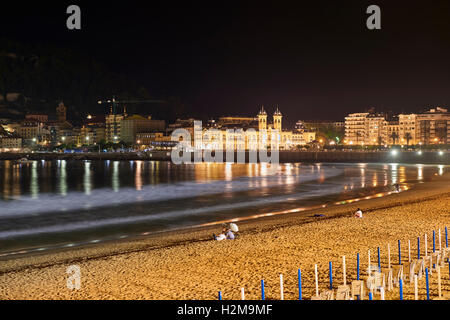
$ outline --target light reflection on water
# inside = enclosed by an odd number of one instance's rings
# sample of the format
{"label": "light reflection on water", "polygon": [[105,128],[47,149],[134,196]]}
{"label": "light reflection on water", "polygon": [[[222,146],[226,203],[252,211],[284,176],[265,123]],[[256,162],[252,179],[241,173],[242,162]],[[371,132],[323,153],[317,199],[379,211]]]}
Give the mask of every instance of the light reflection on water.
{"label": "light reflection on water", "polygon": [[234,218],[301,211],[306,207],[317,206],[347,199],[364,199],[369,193],[378,196],[392,189],[392,184],[426,180],[435,175],[443,175],[449,166],[438,165],[364,164],[281,164],[276,174],[271,175],[267,164],[202,164],[177,166],[168,162],[140,161],[58,161],[34,161],[28,164],[18,164],[11,161],[0,161],[0,238],[3,244],[1,251],[33,246],[89,240],[125,233],[156,232]]}

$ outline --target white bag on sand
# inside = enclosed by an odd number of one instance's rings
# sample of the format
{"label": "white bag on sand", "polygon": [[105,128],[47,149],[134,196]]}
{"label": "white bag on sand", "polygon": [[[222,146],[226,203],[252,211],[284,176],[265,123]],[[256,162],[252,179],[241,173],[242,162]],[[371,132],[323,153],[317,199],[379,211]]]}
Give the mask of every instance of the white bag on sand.
{"label": "white bag on sand", "polygon": [[234,233],[235,231],[235,233],[239,231],[239,229],[237,225],[233,223],[230,223],[230,228]]}

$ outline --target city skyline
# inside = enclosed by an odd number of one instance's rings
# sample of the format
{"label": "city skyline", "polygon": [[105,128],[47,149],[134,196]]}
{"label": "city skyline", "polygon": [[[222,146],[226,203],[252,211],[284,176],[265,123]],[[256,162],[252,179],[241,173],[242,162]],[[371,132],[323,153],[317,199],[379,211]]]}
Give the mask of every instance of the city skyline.
{"label": "city skyline", "polygon": [[175,147],[173,133],[178,129],[187,130],[192,139],[191,146],[200,149],[210,148],[215,149],[229,148],[247,150],[259,148],[260,142],[266,141],[270,145],[275,137],[279,150],[295,150],[306,147],[335,146],[371,146],[412,145],[447,145],[450,140],[450,114],[447,109],[439,107],[432,108],[421,113],[410,113],[394,114],[378,113],[373,109],[362,112],[348,114],[343,121],[336,122],[324,120],[317,121],[297,120],[295,126],[286,126],[286,118],[278,106],[268,108],[263,106],[252,116],[246,115],[232,116],[228,115],[204,121],[190,117],[170,122],[160,119],[155,119],[150,115],[145,116],[134,113],[128,114],[125,107],[111,107],[108,114],[88,114],[80,125],[74,125],[67,116],[67,107],[61,101],[55,109],[54,116],[43,113],[31,113],[19,120],[0,119],[0,150],[17,152],[25,148],[43,147],[48,148],[76,146],[82,147],[111,144],[125,144],[135,150],[146,150],[150,146]]}

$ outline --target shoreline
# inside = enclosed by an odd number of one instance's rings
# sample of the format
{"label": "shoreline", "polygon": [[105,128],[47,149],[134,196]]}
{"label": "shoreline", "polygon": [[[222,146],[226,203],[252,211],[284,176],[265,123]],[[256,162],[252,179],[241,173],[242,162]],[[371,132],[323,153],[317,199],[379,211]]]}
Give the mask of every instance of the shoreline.
{"label": "shoreline", "polygon": [[[374,187],[363,192],[358,189],[355,193],[346,195],[346,198],[338,197],[335,199],[329,199],[307,206],[300,206],[299,202],[296,207],[291,207],[282,211],[278,211],[274,206],[269,212],[232,216],[223,220],[216,220],[191,226],[178,227],[174,229],[164,230],[152,232],[144,232],[145,229],[135,233],[131,232],[113,236],[97,237],[93,240],[80,241],[78,242],[69,241],[51,244],[46,244],[23,247],[16,246],[16,248],[6,251],[0,251],[0,273],[10,270],[1,265],[8,265],[8,260],[25,260],[29,257],[39,257],[51,255],[55,255],[62,252],[74,252],[88,248],[97,248],[102,245],[108,246],[120,243],[131,243],[143,241],[152,244],[154,239],[158,243],[156,247],[159,248],[164,247],[164,244],[160,244],[158,239],[169,240],[171,244],[175,245],[179,242],[182,243],[188,233],[192,233],[201,238],[196,238],[186,237],[191,241],[209,241],[213,232],[217,233],[220,228],[220,224],[225,223],[234,222],[238,224],[252,225],[265,220],[277,222],[278,219],[284,219],[284,216],[294,216],[299,217],[299,222],[306,221],[316,221],[322,219],[329,219],[330,217],[308,219],[313,217],[309,214],[327,208],[326,212],[334,212],[337,206],[360,203],[371,199],[398,196],[391,185],[383,187]],[[425,177],[423,181],[412,178],[405,180],[401,183],[402,195],[405,191],[410,192],[411,186],[414,188],[420,185],[429,183],[430,177]],[[206,229],[211,233],[205,235]]]}
{"label": "shoreline", "polygon": [[[130,243],[137,240],[142,239],[160,238],[163,239],[176,233],[181,234],[186,234],[193,231],[200,231],[210,230],[214,233],[222,224],[233,222],[240,225],[244,223],[247,224],[253,224],[262,219],[270,217],[273,218],[296,213],[299,215],[305,215],[303,218],[311,217],[306,215],[317,211],[326,208],[330,208],[372,199],[388,197],[394,194],[398,194],[398,192],[389,190],[386,186],[383,190],[370,190],[370,193],[360,194],[359,198],[349,198],[341,199],[336,202],[323,203],[307,207],[303,207],[279,211],[240,216],[223,220],[217,220],[197,225],[181,227],[175,229],[152,232],[143,232],[139,234],[134,234],[122,235],[119,237],[107,239],[101,239],[85,242],[66,244],[58,244],[47,246],[47,248],[32,247],[19,249],[12,251],[0,252],[0,261],[7,261],[10,259],[17,259],[30,257],[35,255],[54,254],[67,250],[83,249],[92,246],[99,246],[101,243],[105,245],[120,242],[126,242]],[[405,181],[400,188],[404,192],[409,191],[415,185],[419,184],[419,181]],[[195,239],[191,241],[205,241],[202,239]],[[0,266],[0,273],[3,271]],[[316,221],[318,217],[314,217]],[[175,242],[175,245],[179,244]]]}
{"label": "shoreline", "polygon": [[[0,258],[0,274],[18,271],[18,269],[8,268],[7,265],[21,261],[25,262],[23,268],[34,267],[42,267],[42,265],[34,265],[35,262],[43,261],[45,266],[56,264],[64,263],[82,260],[102,258],[106,256],[119,255],[133,252],[163,249],[192,243],[210,241],[214,232],[219,232],[221,223],[235,222],[239,225],[240,233],[252,234],[262,231],[268,231],[288,226],[295,223],[304,224],[318,222],[325,220],[336,219],[351,215],[360,207],[366,212],[397,207],[402,205],[406,201],[410,203],[419,203],[425,200],[433,200],[442,195],[446,189],[446,182],[450,183],[450,173],[446,173],[443,177],[436,177],[434,181],[418,182],[400,193],[388,192],[380,198],[375,192],[368,200],[365,196],[357,202],[352,199],[342,200],[346,204],[335,204],[319,205],[301,211],[287,210],[292,212],[261,214],[257,217],[246,216],[225,221],[219,221],[172,230],[162,231],[144,235],[136,235],[121,239],[106,240],[100,242],[84,244],[72,247],[58,247],[42,252],[35,251],[17,256],[12,255],[7,258]],[[324,215],[321,217],[315,217],[311,214]],[[411,181],[404,184],[412,185]],[[448,192],[450,197],[450,186]],[[87,253],[87,257],[82,256]]]}
{"label": "shoreline", "polygon": [[[278,243],[272,249],[272,243],[266,244],[278,255],[290,261],[283,249],[292,242],[298,242],[303,236],[298,234],[307,231],[308,236],[299,243],[317,242],[320,237],[318,227],[330,227],[337,232],[336,227],[343,223],[356,223],[351,217],[357,207],[362,207],[367,223],[372,214],[384,212],[389,216],[390,212],[401,211],[404,206],[419,207],[426,204],[441,204],[450,198],[449,173],[441,177],[436,177],[433,181],[415,185],[413,189],[398,194],[337,206],[332,206],[316,210],[281,215],[239,222],[241,236],[236,240],[219,243],[212,241],[211,234],[219,230],[218,226],[210,226],[202,228],[179,231],[133,239],[114,241],[79,248],[65,249],[58,252],[45,253],[2,261],[0,269],[0,283],[9,283],[6,287],[0,285],[0,297],[8,299],[60,298],[65,299],[174,299],[214,299],[215,295],[210,292],[222,283],[229,283],[214,271],[212,276],[200,266],[195,266],[195,258],[186,260],[182,253],[188,252],[190,257],[196,257],[202,261],[211,262],[218,268],[232,268],[227,261],[217,260],[217,256],[225,253],[232,254],[234,259],[240,259],[233,250],[234,244],[244,249],[243,254],[254,251],[256,246],[262,253],[266,250],[259,242],[275,233],[274,240],[282,238],[286,242]],[[149,270],[146,266],[146,275],[157,282],[158,277],[152,277],[153,273],[163,277],[173,277],[180,281],[180,277],[184,278],[183,273],[173,269],[183,268],[180,261],[194,269],[198,268],[205,272],[205,284],[201,280],[197,285],[204,288],[202,297],[199,292],[191,297],[185,296],[187,292],[196,288],[185,289],[176,292],[160,294],[154,293],[141,296],[129,291],[117,295],[117,288],[113,290],[116,294],[112,295],[95,293],[96,281],[92,280],[91,284],[93,292],[70,292],[61,286],[57,297],[43,296],[37,282],[33,291],[26,294],[16,285],[25,279],[31,280],[30,273],[38,277],[43,274],[48,281],[53,282],[54,273],[56,269],[60,279],[65,277],[65,267],[72,264],[78,264],[84,269],[104,269],[110,263],[118,263],[124,278],[118,282],[129,280],[129,273],[132,274],[144,267],[140,263],[131,263],[130,259],[156,260],[160,263],[152,263],[154,269]],[[258,255],[240,262],[241,266],[255,266],[255,260],[268,261]],[[215,287],[210,285],[206,287],[216,276],[221,279]],[[250,279],[255,275],[251,268],[245,272]],[[326,215],[321,218],[312,218],[311,213]],[[370,240],[363,237],[357,241],[364,243]],[[445,216],[445,223],[450,224],[450,218]],[[328,247],[332,252],[339,248]],[[139,282],[148,280],[137,277]],[[115,274],[114,270],[105,272]],[[307,248],[314,250],[308,243]],[[259,281],[251,281],[256,285]],[[195,272],[190,269],[185,272]],[[415,238],[421,234],[414,234]],[[307,249],[305,254],[310,255]],[[223,290],[228,291],[224,285]],[[248,295],[252,297],[251,290]],[[161,257],[167,258],[161,261]],[[323,257],[317,257],[318,261]],[[166,271],[161,275],[162,270]]]}

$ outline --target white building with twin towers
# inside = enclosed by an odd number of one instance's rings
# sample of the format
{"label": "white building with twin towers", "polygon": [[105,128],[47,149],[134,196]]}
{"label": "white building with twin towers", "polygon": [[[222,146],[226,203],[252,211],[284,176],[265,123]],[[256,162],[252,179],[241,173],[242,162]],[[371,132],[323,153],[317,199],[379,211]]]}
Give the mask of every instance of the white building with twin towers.
{"label": "white building with twin towers", "polygon": [[283,128],[283,115],[277,106],[273,114],[272,122],[268,122],[268,115],[263,105],[255,118],[243,117],[224,117],[219,119],[213,127],[203,129],[201,140],[199,142],[199,135],[195,133],[195,148],[214,150],[255,150],[268,149],[289,150],[306,144],[315,140],[315,134],[308,132],[285,130]]}

